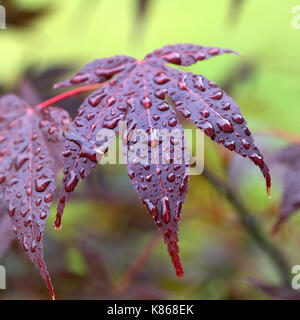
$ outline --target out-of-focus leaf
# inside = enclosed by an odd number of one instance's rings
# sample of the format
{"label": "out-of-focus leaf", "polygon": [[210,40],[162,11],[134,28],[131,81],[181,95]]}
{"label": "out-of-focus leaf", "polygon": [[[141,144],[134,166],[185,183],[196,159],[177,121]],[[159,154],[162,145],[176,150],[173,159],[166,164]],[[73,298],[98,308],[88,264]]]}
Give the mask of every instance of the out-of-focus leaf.
{"label": "out-of-focus leaf", "polygon": [[228,19],[227,19],[231,24],[235,24],[236,23],[238,19],[241,14],[242,8],[246,1],[247,0],[231,0],[228,14]]}
{"label": "out-of-focus leaf", "polygon": [[133,29],[134,35],[134,39],[137,36],[141,35],[142,31],[143,32],[146,20],[147,15],[149,10],[150,3],[154,1],[151,0],[136,0],[136,15],[134,25],[134,31]]}
{"label": "out-of-focus leaf", "polygon": [[0,4],[4,6],[6,10],[6,23],[8,27],[21,28],[27,28],[31,26],[33,22],[38,19],[47,15],[51,12],[50,6],[49,5],[38,9],[28,9],[24,10],[24,8],[21,8],[16,1],[10,0],[2,0]]}
{"label": "out-of-focus leaf", "polygon": [[276,299],[285,300],[300,300],[300,292],[299,292],[295,290],[290,287],[284,287],[268,284],[262,281],[253,279],[250,279],[249,282],[253,285],[258,288],[271,297]]}
{"label": "out-of-focus leaf", "polygon": [[280,227],[282,223],[296,211],[300,206],[300,144],[295,144],[288,146],[281,149],[273,156],[273,160],[284,165],[286,167],[284,176],[283,187],[283,194],[279,216],[277,221],[273,229],[273,232],[276,233]]}

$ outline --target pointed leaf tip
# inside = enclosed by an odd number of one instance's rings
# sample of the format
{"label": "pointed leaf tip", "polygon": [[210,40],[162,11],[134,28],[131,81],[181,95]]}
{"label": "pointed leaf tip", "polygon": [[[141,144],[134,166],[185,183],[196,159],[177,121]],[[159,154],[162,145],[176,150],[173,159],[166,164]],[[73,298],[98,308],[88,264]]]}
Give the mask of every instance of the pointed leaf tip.
{"label": "pointed leaf tip", "polygon": [[271,199],[270,188],[271,187],[267,187],[267,194],[269,199]]}
{"label": "pointed leaf tip", "polygon": [[55,300],[55,295],[53,286],[49,275],[47,275],[45,281],[46,279],[46,283],[50,294],[52,300]]}
{"label": "pointed leaf tip", "polygon": [[184,273],[182,269],[178,269],[177,268],[176,273],[179,278],[183,278]]}

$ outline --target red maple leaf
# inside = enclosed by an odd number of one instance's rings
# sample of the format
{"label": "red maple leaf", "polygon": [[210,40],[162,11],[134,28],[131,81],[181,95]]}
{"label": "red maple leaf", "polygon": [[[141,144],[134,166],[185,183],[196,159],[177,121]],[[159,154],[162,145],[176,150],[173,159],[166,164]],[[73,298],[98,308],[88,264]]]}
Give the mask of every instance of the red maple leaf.
{"label": "red maple leaf", "polygon": [[[55,224],[58,229],[61,224],[61,218],[66,203],[79,180],[85,178],[95,166],[97,161],[97,149],[103,142],[98,142],[97,135],[100,129],[107,128],[119,133],[118,123],[122,120],[127,120],[129,137],[132,129],[143,129],[148,135],[149,154],[145,157],[150,160],[151,146],[163,144],[161,138],[155,136],[155,129],[179,130],[182,140],[184,135],[178,114],[191,121],[215,142],[221,144],[226,148],[252,160],[258,166],[264,175],[269,193],[270,183],[269,171],[258,148],[254,145],[254,141],[238,106],[223,90],[203,76],[170,68],[167,63],[184,66],[188,66],[202,60],[226,53],[232,53],[232,50],[207,47],[189,44],[180,44],[163,47],[149,54],[142,60],[126,56],[117,56],[110,58],[98,59],[87,65],[67,81],[57,84],[55,88],[104,82],[110,80],[107,84],[87,97],[80,107],[72,129],[67,136],[68,141],[64,150],[65,162],[63,185]],[[178,277],[183,275],[178,252],[178,228],[177,224],[181,217],[181,211],[188,185],[187,163],[176,164],[172,155],[168,163],[161,163],[162,148],[157,148],[154,155],[155,161],[144,164],[138,163],[127,163],[129,176],[144,204],[162,232]],[[137,141],[130,141],[127,135],[126,140],[128,151]],[[169,149],[171,156],[176,144],[171,138]]]}
{"label": "red maple leaf", "polygon": [[53,299],[54,292],[43,256],[42,238],[45,224],[49,214],[49,207],[54,197],[55,187],[55,169],[60,157],[60,152],[64,144],[63,129],[71,121],[66,111],[55,107],[44,108],[38,107],[32,108],[24,101],[14,95],[5,95],[0,100],[0,108],[1,112],[0,121],[0,179],[1,205],[5,207],[11,219],[13,229],[19,241],[30,258],[39,269],[42,276],[46,282]]}

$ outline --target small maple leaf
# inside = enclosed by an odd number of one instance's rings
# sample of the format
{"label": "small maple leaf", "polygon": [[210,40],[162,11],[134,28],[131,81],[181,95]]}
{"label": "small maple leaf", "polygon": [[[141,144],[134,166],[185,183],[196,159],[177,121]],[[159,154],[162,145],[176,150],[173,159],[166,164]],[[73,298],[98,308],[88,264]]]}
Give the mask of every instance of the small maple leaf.
{"label": "small maple leaf", "polygon": [[[265,177],[268,193],[271,183],[269,171],[258,148],[254,145],[254,141],[238,106],[223,90],[203,76],[170,68],[167,64],[188,66],[200,61],[226,53],[237,53],[231,50],[188,44],[177,44],[163,47],[149,54],[142,60],[126,56],[115,56],[111,58],[98,59],[88,64],[68,80],[55,85],[56,88],[98,83],[110,81],[100,89],[88,96],[80,107],[72,129],[67,136],[68,141],[64,150],[65,162],[63,189],[60,198],[55,226],[60,228],[63,211],[66,203],[79,180],[85,178],[95,166],[97,161],[97,147],[102,146],[96,137],[100,129],[107,128],[119,133],[118,123],[122,120],[127,121],[129,135],[133,129],[142,129],[147,133],[149,145],[147,159],[151,158],[150,152],[153,145],[159,145],[163,142],[159,137],[155,137],[155,129],[177,130],[180,134],[179,140],[184,140],[184,133],[178,114],[192,122],[213,140],[226,148],[252,160],[260,169]],[[171,157],[167,163],[161,163],[162,148],[154,150],[155,163],[150,161],[144,164],[127,162],[128,174],[142,201],[162,232],[178,277],[183,275],[179,256],[177,226],[187,190],[189,177],[187,171],[188,164],[184,159],[180,165]],[[125,137],[128,152],[135,142]],[[175,143],[171,140],[170,155],[174,150]]]}
{"label": "small maple leaf", "polygon": [[0,100],[0,107],[1,113],[0,122],[0,190],[2,203],[11,218],[13,229],[20,243],[30,258],[39,269],[42,276],[46,282],[52,297],[54,298],[54,292],[43,256],[42,237],[46,221],[49,215],[49,207],[54,197],[55,187],[55,168],[60,156],[58,152],[64,144],[63,129],[66,125],[71,123],[69,116],[64,110],[52,107],[46,108],[32,107],[15,95],[5,95]]}
{"label": "small maple leaf", "polygon": [[274,161],[281,164],[285,166],[285,171],[283,185],[283,195],[279,215],[278,219],[273,228],[273,234],[277,233],[279,229],[283,222],[287,220],[296,210],[300,208],[300,182],[299,178],[300,168],[300,144],[293,144],[279,150],[273,157]]}

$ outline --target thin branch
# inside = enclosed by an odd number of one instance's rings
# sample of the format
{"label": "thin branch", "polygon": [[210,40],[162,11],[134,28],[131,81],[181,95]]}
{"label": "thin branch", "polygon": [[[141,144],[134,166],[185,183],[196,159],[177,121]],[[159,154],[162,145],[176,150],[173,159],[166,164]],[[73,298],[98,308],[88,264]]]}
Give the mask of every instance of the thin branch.
{"label": "thin branch", "polygon": [[156,232],[155,233],[146,244],[142,249],[136,258],[127,270],[121,277],[114,286],[115,291],[117,292],[121,292],[125,291],[134,280],[137,276],[145,264],[152,254],[157,245],[160,238],[160,233]]}
{"label": "thin branch", "polygon": [[231,188],[229,184],[228,184],[208,169],[205,169],[201,175],[218,191],[229,201],[236,210],[236,213],[244,226],[246,230],[252,238],[257,244],[265,253],[276,268],[283,284],[286,285],[290,285],[290,269],[287,263],[281,253],[276,246],[274,246],[270,240],[265,236],[256,219],[245,206],[234,191]]}

